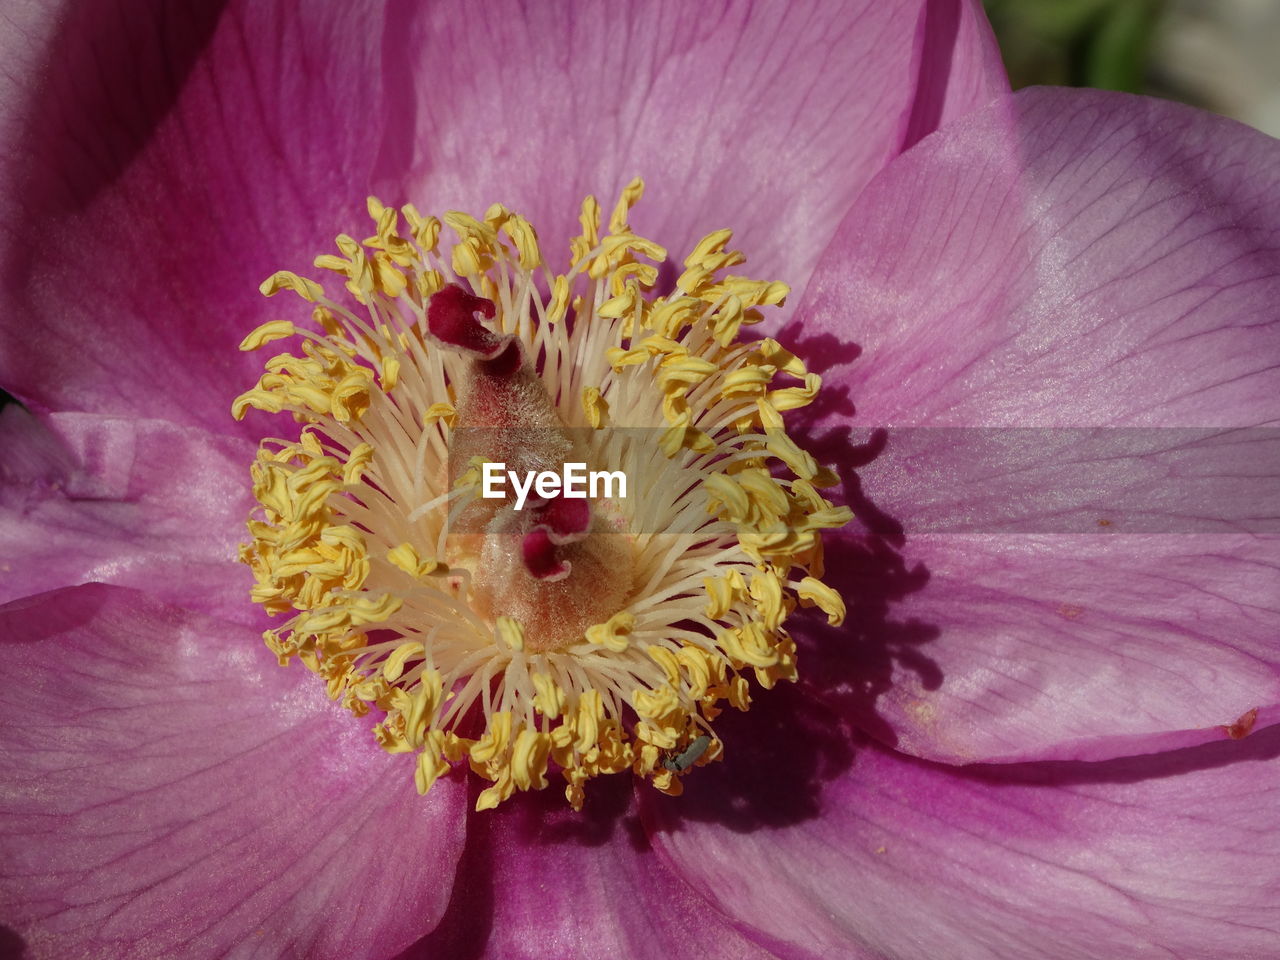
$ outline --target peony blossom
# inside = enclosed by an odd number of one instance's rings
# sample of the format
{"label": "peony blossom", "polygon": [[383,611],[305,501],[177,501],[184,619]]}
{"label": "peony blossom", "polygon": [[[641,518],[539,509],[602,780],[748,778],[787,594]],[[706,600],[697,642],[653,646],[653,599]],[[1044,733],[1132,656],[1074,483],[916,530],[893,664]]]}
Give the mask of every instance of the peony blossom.
{"label": "peony blossom", "polygon": [[[154,0],[107,8],[15,6],[4,18],[1,385],[25,404],[2,410],[0,634],[7,650],[0,815],[0,945],[33,956],[1125,958],[1272,956],[1280,934],[1278,857],[1276,452],[1279,146],[1254,130],[1174,104],[1107,93],[1037,90],[1010,95],[978,4],[897,0],[801,8],[600,7],[229,4],[192,13]],[[254,410],[238,425],[228,411],[262,369],[237,343],[281,312],[257,288],[277,268],[305,273],[338,233],[368,234],[365,197],[482,212],[496,201],[530,218],[548,255],[567,250],[584,195],[610,200],[637,174],[648,184],[632,226],[682,257],[707,232],[730,226],[753,275],[786,280],[793,296],[757,329],[788,344],[826,383],[793,432],[839,476],[856,524],[827,535],[826,580],[844,596],[844,624],[797,611],[798,675],[715,721],[724,757],[688,771],[682,796],[665,797],[622,772],[592,780],[579,812],[555,789],[522,791],[476,813],[485,782],[459,769],[417,795],[411,764],[385,754],[307,671],[274,663],[237,549],[253,501],[247,472],[259,441],[284,427]]]}

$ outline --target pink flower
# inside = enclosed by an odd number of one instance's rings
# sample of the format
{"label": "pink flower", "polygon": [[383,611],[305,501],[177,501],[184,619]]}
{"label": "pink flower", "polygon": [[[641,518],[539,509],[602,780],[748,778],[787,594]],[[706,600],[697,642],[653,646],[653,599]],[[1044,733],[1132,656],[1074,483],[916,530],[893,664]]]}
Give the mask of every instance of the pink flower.
{"label": "pink flower", "polygon": [[[15,7],[4,19],[1,385],[28,405],[0,413],[0,633],[6,653],[0,818],[0,945],[36,956],[813,957],[1262,957],[1275,952],[1278,844],[1276,443],[1277,351],[1279,146],[1254,131],[1169,103],[1098,93],[1034,90],[1010,97],[977,4],[896,0],[812,9],[596,8],[239,4],[189,13],[154,0],[117,6]],[[365,194],[481,210],[498,199],[536,222],[546,249],[564,245],[582,194],[614,192],[636,172],[649,184],[635,227],[679,252],[708,230],[731,224],[756,273],[784,277],[796,291],[783,333],[829,383],[807,426],[819,452],[842,467],[862,529],[830,544],[827,567],[850,607],[845,627],[799,627],[801,677],[718,722],[726,759],[694,771],[678,799],[601,777],[580,814],[547,789],[475,815],[473,781],[444,776],[426,796],[302,671],[274,665],[234,554],[251,503],[244,468],[275,422],[253,415],[238,429],[226,412],[259,363],[234,347],[266,315],[256,285],[276,267],[303,269],[337,231],[362,229]],[[885,428],[871,443],[851,448],[849,426]]]}

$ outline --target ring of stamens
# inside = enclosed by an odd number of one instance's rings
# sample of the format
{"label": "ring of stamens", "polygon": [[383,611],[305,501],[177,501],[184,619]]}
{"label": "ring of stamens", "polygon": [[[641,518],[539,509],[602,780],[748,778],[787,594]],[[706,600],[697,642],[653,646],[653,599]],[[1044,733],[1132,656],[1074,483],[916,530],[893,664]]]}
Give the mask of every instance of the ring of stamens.
{"label": "ring of stamens", "polygon": [[[666,250],[630,230],[629,212],[644,190],[638,179],[625,188],[602,236],[600,207],[588,196],[565,274],[547,268],[531,224],[497,204],[481,220],[458,212],[435,218],[368,201],[376,232],[361,243],[346,235],[315,264],[345,280],[345,293],[330,295],[315,280],[281,271],[262,284],[267,296],[288,289],[313,304],[312,327],[271,320],[245,337],[242,350],[298,337],[300,352],[271,357],[258,384],[233,403],[237,419],[250,408],[289,413],[302,424],[298,439],[266,439],[251,469],[256,506],[240,557],[254,572],[253,600],[288,622],[264,635],[282,665],[296,659],[325,680],[330,696],[358,715],[381,711],[374,735],[386,751],[414,753],[420,792],[462,759],[492,784],[479,795],[478,810],[494,806],[518,791],[544,787],[553,768],[565,778],[567,800],[580,807],[587,779],[628,769],[674,795],[686,768],[714,761],[724,748],[711,727],[723,703],[746,710],[751,674],[764,689],[796,676],[795,645],[783,625],[796,606],[817,606],[836,624],[845,616],[840,596],[822,582],[822,530],[845,524],[852,515],[820,494],[836,478],[786,435],[782,414],[813,401],[820,379],[773,339],[741,340],[740,331],[786,297],[787,287],[726,273],[745,259],[721,229],[696,244],[670,296],[652,294]],[[644,479],[626,499],[580,503],[545,498],[523,513],[476,498],[480,470],[496,456],[537,463],[571,453],[593,466]],[[455,241],[441,247],[446,225]]]}

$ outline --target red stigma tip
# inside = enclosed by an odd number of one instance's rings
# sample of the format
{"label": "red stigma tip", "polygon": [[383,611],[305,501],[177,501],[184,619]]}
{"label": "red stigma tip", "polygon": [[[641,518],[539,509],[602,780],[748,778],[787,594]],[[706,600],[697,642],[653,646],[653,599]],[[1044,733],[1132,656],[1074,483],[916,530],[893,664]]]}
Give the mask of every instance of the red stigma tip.
{"label": "red stigma tip", "polygon": [[589,529],[591,521],[591,511],[588,501],[584,498],[568,498],[562,495],[557,496],[538,505],[536,515],[538,527],[548,531],[551,542],[558,545],[573,542],[583,538]]}
{"label": "red stigma tip", "polygon": [[570,563],[557,560],[555,545],[549,533],[545,528],[540,527],[525,535],[522,542],[522,560],[527,571],[536,579],[554,581],[564,579],[570,573]]}
{"label": "red stigma tip", "polygon": [[427,326],[430,333],[444,344],[472,354],[483,360],[494,360],[507,349],[513,339],[510,335],[498,334],[488,329],[477,319],[478,315],[490,320],[496,316],[496,306],[493,301],[468,293],[456,284],[449,284],[430,297],[427,310]]}

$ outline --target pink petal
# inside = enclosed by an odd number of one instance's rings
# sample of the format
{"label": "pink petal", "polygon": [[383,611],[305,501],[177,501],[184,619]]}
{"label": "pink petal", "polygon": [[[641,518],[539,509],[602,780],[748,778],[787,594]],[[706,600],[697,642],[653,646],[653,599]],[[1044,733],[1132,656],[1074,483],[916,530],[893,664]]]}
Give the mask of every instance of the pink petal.
{"label": "pink petal", "polygon": [[0,162],[7,230],[0,242],[5,314],[25,318],[0,343],[0,384],[36,406],[172,419],[213,429],[232,429],[225,416],[230,398],[253,382],[257,364],[233,349],[245,332],[280,311],[261,302],[257,284],[275,268],[305,269],[338,231],[367,231],[363,199],[373,184],[391,201],[484,209],[497,198],[530,211],[561,253],[582,195],[595,190],[610,198],[635,173],[648,175],[655,197],[641,221],[681,246],[752,208],[744,237],[761,265],[800,285],[858,189],[901,146],[1007,88],[992,40],[974,0],[899,0],[824,8],[719,11],[641,3],[620,17],[614,6],[526,10],[432,5],[429,9],[241,3],[174,18],[158,0],[134,0],[122,6],[20,9],[0,35],[11,72],[0,93],[0,124],[12,146]]}
{"label": "pink petal", "polygon": [[467,957],[473,960],[536,960],[564,957],[576,960],[667,960],[674,957],[696,957],[711,960],[767,960],[774,955],[745,936],[672,872],[651,847],[637,820],[631,784],[621,775],[591,784],[583,813],[569,809],[558,786],[518,796],[496,810],[472,818],[449,909],[438,928],[397,960],[435,960],[442,957]]}
{"label": "pink petal", "polygon": [[[1280,325],[1272,306],[1280,294],[1280,142],[1231,121],[1165,101],[1095,91],[1046,89],[1023,91],[957,123],[892,164],[865,192],[828,250],[801,307],[805,338],[826,333],[862,350],[855,367],[837,366],[864,424],[904,426],[1253,426],[1280,418]],[[830,359],[851,361],[847,348]]]}
{"label": "pink petal", "polygon": [[908,537],[900,552],[882,538],[845,538],[829,549],[829,581],[843,592],[851,611],[844,628],[800,624],[802,684],[883,741],[915,755],[951,762],[1109,758],[1227,739],[1231,726],[1255,709],[1258,729],[1280,719],[1280,652],[1276,640],[1280,551],[1277,539],[1237,535],[935,535]]}
{"label": "pink petal", "polygon": [[387,956],[431,930],[445,909],[464,834],[465,791],[458,782],[440,781],[427,799],[417,797],[405,759],[383,755],[360,725],[324,697],[319,683],[304,671],[278,668],[254,631],[168,607],[124,588],[93,585],[46,594],[0,607],[0,633],[7,658],[0,759],[6,771],[6,805],[0,817],[0,899],[5,917],[38,955],[96,957]]}
{"label": "pink petal", "polygon": [[[771,939],[780,956],[978,960],[1109,960],[1169,956],[1241,960],[1271,956],[1280,931],[1275,905],[1280,894],[1280,835],[1275,822],[1280,790],[1280,731],[1156,756],[1095,763],[1050,763],[958,769],[912,760],[867,743],[852,748],[811,710],[771,710],[766,717],[734,718],[725,766],[702,768],[686,780],[686,796],[673,801],[644,794],[642,809],[656,847],[719,909]],[[740,747],[737,736],[753,732],[766,742]]]}
{"label": "pink petal", "polygon": [[160,0],[127,0],[118,4],[51,4],[1,33],[5,49],[24,48],[0,95],[5,148],[0,152],[1,308],[9,319],[0,335],[0,385],[38,407],[161,418],[227,432],[231,398],[253,384],[262,358],[238,354],[237,343],[248,331],[283,310],[260,296],[258,284],[278,268],[306,269],[340,231],[365,229],[369,171],[379,155],[387,112],[404,108],[397,94],[384,98],[380,79],[382,4],[236,2],[174,11]]}
{"label": "pink petal", "polygon": [[[834,547],[833,569],[856,609],[849,631],[826,639],[810,630],[810,675],[822,692],[883,739],[923,756],[946,760],[1108,757],[1215,739],[1254,707],[1266,723],[1277,697],[1280,547],[1275,524],[1280,472],[1280,361],[1280,260],[1275,239],[1280,218],[1280,144],[1242,126],[1173,104],[1094,92],[1045,90],[1024,92],[933,136],[887,169],[868,189],[842,228],[800,309],[803,337],[832,364],[827,380],[838,392],[812,425],[836,460],[863,469],[848,495],[869,534]],[[888,426],[883,447],[851,451],[840,423],[853,402],[861,424]]]}
{"label": "pink petal", "polygon": [[923,9],[916,36],[916,89],[909,120],[901,144],[903,148],[910,147],[937,128],[1010,91],[1000,52],[980,0],[928,0]]}
{"label": "pink petal", "polygon": [[169,603],[255,625],[260,619],[248,596],[252,575],[234,560],[251,504],[248,469],[255,448],[248,442],[158,420],[130,420],[87,414],[54,414],[43,423],[12,404],[0,411],[0,448],[6,452],[0,466],[0,602],[91,581],[135,587]]}
{"label": "pink petal", "polygon": [[623,5],[433,4],[391,35],[397,65],[419,60],[442,67],[401,77],[416,92],[418,132],[411,179],[402,178],[404,157],[382,167],[388,186],[430,203],[482,210],[496,200],[531,217],[550,256],[565,257],[583,195],[596,194],[607,213],[622,187],[634,176],[644,177],[648,192],[632,219],[638,231],[667,245],[677,263],[701,235],[730,226],[753,269],[802,289],[816,258],[859,190],[905,143],[1007,90],[1007,81],[980,5],[966,0],[861,0],[839,4],[754,4],[728,2],[711,6],[652,1]]}

